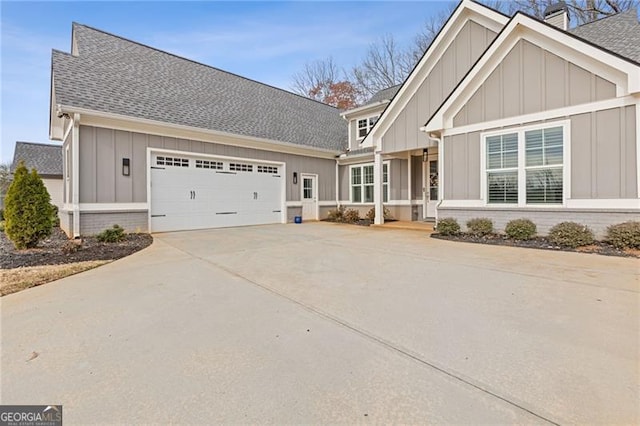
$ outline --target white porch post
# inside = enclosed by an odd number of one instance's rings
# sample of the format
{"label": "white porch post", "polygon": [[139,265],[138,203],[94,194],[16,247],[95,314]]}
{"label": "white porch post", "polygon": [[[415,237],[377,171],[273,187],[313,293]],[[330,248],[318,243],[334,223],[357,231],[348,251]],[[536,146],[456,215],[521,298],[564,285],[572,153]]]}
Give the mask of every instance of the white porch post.
{"label": "white porch post", "polygon": [[79,132],[80,114],[76,113],[73,117],[72,139],[71,143],[72,147],[72,172],[71,176],[72,180],[72,200],[73,222],[73,237],[76,238],[80,236],[80,221],[79,198],[79,182],[80,178],[79,157]]}
{"label": "white porch post", "polygon": [[374,197],[375,215],[374,224],[379,225],[384,224],[383,201],[383,177],[382,154],[380,151],[376,151],[374,157]]}

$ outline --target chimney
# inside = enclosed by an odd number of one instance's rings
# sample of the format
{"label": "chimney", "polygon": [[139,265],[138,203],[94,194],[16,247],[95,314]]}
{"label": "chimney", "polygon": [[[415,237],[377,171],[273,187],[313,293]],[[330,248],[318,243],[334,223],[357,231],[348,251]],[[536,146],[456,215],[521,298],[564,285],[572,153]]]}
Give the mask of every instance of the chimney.
{"label": "chimney", "polygon": [[544,12],[544,21],[549,24],[559,28],[563,30],[568,30],[569,25],[569,21],[568,8],[563,0],[559,2],[552,4],[547,7]]}

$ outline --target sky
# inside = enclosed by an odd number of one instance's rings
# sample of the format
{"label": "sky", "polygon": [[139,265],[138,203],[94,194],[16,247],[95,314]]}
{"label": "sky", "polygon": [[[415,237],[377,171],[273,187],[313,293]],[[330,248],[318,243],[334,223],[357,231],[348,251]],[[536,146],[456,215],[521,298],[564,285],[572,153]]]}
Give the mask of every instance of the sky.
{"label": "sky", "polygon": [[445,8],[447,3],[440,1],[395,1],[356,2],[208,1],[169,2],[147,1],[127,2],[105,1],[61,2],[8,1],[0,0],[0,163],[12,162],[15,141],[54,143],[48,139],[51,49],[70,51],[72,21],[82,23],[156,48],[287,90],[291,89],[292,76],[307,62],[332,56],[337,64],[349,69],[360,61],[370,44],[385,34],[392,34],[400,45],[410,45],[428,17]]}

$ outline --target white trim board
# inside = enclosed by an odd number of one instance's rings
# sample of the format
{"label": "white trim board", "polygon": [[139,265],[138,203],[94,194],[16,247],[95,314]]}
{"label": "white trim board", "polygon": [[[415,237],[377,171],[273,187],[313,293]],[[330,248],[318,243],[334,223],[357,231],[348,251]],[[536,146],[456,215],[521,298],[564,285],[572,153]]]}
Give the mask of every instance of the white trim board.
{"label": "white trim board", "polygon": [[[326,201],[318,201],[318,206],[321,207],[332,207],[337,206],[338,202],[339,201],[328,201],[324,200]],[[297,208],[302,207],[302,202],[300,201],[287,201],[286,203],[286,207],[289,208]]]}
{"label": "white trim board", "polygon": [[570,199],[566,201],[565,206],[553,205],[543,206],[545,205],[530,205],[526,206],[508,205],[486,205],[483,200],[443,200],[438,207],[443,209],[450,208],[457,208],[461,209],[468,208],[476,208],[489,211],[493,210],[500,211],[506,210],[523,211],[554,211],[577,210],[638,210],[640,215],[640,199]]}

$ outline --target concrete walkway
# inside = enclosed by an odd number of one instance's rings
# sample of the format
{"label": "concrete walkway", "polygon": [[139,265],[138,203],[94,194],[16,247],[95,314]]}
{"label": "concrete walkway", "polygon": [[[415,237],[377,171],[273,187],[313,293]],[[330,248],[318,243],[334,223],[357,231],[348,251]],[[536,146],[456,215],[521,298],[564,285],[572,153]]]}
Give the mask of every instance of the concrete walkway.
{"label": "concrete walkway", "polygon": [[65,423],[513,423],[586,423],[637,424],[639,420],[639,260],[454,243],[430,239],[422,232],[318,223],[161,234],[150,248],[104,267],[0,299],[2,342],[1,404],[64,404]]}

